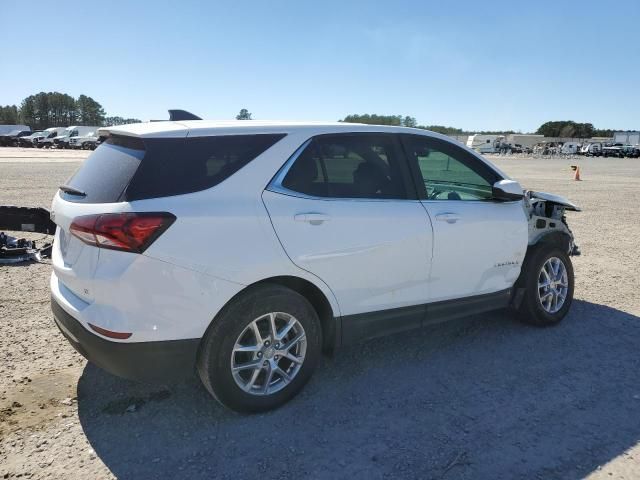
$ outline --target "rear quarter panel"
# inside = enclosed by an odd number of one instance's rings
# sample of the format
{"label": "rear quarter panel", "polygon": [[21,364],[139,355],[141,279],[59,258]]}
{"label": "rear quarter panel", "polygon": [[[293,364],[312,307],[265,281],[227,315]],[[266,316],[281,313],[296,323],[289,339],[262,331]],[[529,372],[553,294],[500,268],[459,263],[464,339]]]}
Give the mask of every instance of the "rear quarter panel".
{"label": "rear quarter panel", "polygon": [[[131,202],[129,207],[134,211],[169,211],[178,217],[171,227],[151,245],[144,255],[216,278],[246,286],[271,277],[280,276],[294,276],[306,279],[315,285],[324,293],[332,307],[335,316],[339,316],[340,309],[330,288],[318,278],[294,265],[285,252],[276,235],[261,197],[262,193],[272,178],[289,157],[306,139],[307,135],[302,133],[288,135],[249,164],[221,183],[210,189],[190,194]],[[218,313],[213,307],[212,314]]]}

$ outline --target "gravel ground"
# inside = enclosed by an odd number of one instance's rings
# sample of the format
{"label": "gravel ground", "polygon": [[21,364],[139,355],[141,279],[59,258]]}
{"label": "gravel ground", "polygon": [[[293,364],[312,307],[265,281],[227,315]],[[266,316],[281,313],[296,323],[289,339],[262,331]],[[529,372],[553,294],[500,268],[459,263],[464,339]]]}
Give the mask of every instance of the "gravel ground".
{"label": "gravel ground", "polygon": [[[492,160],[527,187],[565,195],[584,208],[584,213],[569,213],[569,221],[584,255],[574,259],[576,278],[575,302],[567,318],[556,328],[540,329],[521,325],[502,313],[478,316],[345,348],[326,358],[302,394],[278,411],[246,417],[225,410],[211,400],[195,378],[172,386],[138,384],[116,378],[86,363],[63,339],[51,320],[48,289],[49,263],[0,268],[0,478],[332,478],[511,479],[640,478],[640,320],[638,239],[640,235],[640,161],[627,159],[580,159],[583,182],[574,182],[567,161],[493,156]],[[44,151],[0,148],[0,204],[39,205],[48,207],[56,188],[76,169],[86,152]]]}

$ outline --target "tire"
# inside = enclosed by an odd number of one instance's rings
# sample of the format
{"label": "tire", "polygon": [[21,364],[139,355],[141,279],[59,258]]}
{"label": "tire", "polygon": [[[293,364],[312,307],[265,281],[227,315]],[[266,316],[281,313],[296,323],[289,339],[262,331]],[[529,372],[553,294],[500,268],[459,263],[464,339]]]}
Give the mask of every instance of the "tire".
{"label": "tire", "polygon": [[[567,314],[573,300],[574,286],[574,272],[570,258],[564,250],[555,245],[543,243],[532,247],[526,256],[522,272],[517,284],[520,288],[524,288],[524,293],[522,301],[517,309],[517,314],[520,320],[526,323],[537,326],[550,326],[558,324]],[[545,283],[545,275],[542,271],[548,261],[555,263],[552,259],[556,259],[561,262],[566,274],[566,280],[559,283],[555,287],[539,287],[539,282]],[[564,298],[559,309],[557,304],[553,306],[553,296],[558,290],[560,294],[556,297],[559,301],[564,291]],[[566,282],[566,287],[562,287]],[[551,293],[551,297],[546,295]]]}
{"label": "tire", "polygon": [[[322,330],[316,311],[306,299],[295,291],[278,285],[264,284],[249,289],[232,300],[216,317],[204,336],[198,353],[197,370],[203,384],[210,394],[226,407],[239,412],[261,412],[277,408],[295,396],[307,382],[313,373],[321,356]],[[282,339],[282,344],[291,343],[303,333],[305,338],[291,347],[290,355],[303,362],[293,362],[283,355],[284,350],[274,350],[280,341],[274,337],[269,314],[278,313],[275,320],[277,336],[284,335],[287,325],[293,325]],[[258,368],[249,368],[233,373],[231,367],[247,365],[253,363],[260,364]],[[235,347],[256,349],[250,352],[234,351]],[[276,369],[272,370],[275,365],[279,366],[289,379],[288,381]],[[256,338],[254,325],[258,328],[263,343]],[[270,370],[274,371],[272,381],[268,383],[266,379]]]}

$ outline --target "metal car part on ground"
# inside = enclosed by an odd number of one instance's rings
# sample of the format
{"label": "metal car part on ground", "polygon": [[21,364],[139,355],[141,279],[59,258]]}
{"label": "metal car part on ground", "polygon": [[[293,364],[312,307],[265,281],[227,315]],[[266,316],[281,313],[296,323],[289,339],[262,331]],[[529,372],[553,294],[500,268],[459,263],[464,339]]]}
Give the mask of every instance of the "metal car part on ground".
{"label": "metal car part on ground", "polygon": [[[55,232],[55,224],[51,221],[49,211],[43,208],[37,207],[0,206],[0,229],[4,230],[41,233],[52,236]],[[7,235],[4,231],[0,231],[0,264],[9,264],[33,261],[38,261],[51,255],[52,242],[46,242],[39,247],[36,240],[28,240]]]}

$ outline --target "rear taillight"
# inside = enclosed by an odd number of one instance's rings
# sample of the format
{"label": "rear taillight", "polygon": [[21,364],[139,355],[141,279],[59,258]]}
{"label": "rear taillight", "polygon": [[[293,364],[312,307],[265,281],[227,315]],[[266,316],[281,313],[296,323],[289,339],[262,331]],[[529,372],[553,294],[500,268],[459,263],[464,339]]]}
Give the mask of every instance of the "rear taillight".
{"label": "rear taillight", "polygon": [[70,227],[70,232],[85,243],[101,248],[111,249],[137,253],[142,253],[175,221],[176,217],[170,213],[162,212],[146,212],[142,213],[125,213],[103,214],[83,216],[74,219]]}

